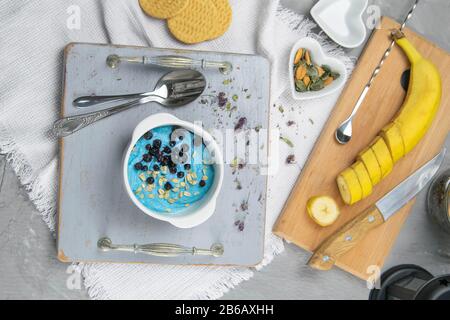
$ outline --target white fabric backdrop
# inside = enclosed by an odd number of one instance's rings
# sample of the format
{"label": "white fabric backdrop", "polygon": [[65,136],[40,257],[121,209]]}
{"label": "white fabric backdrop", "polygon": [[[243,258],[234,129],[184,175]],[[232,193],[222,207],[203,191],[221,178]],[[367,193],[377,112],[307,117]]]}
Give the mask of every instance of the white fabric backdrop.
{"label": "white fabric backdrop", "polygon": [[[53,123],[58,118],[61,92],[62,49],[68,42],[92,42],[225,51],[239,53],[256,53],[266,57],[272,62],[271,115],[271,127],[278,126],[283,135],[295,142],[295,149],[282,145],[280,155],[281,168],[277,174],[269,178],[265,259],[257,269],[270,262],[276,254],[283,250],[282,241],[271,234],[270,230],[282,207],[340,92],[322,99],[309,102],[297,102],[292,100],[288,91],[288,72],[287,62],[290,49],[296,40],[308,35],[315,37],[323,44],[326,52],[343,60],[350,70],[353,64],[351,59],[343,55],[342,51],[310,32],[315,25],[304,17],[279,7],[279,0],[230,0],[234,13],[232,26],[224,36],[216,40],[192,46],[182,45],[170,36],[164,22],[149,18],[143,14],[135,0],[73,0],[67,1],[45,0],[0,1],[0,152],[5,153],[22,183],[27,188],[29,195],[51,230],[55,231],[55,211],[57,184],[57,141],[49,133]],[[256,268],[193,267],[141,265],[94,264],[80,264],[90,296],[99,299],[217,299],[230,288],[251,277]],[[80,17],[80,29],[69,29],[68,25],[79,11]],[[295,153],[298,164],[288,166],[283,164],[288,154]],[[295,121],[295,125],[287,127],[287,120]]]}

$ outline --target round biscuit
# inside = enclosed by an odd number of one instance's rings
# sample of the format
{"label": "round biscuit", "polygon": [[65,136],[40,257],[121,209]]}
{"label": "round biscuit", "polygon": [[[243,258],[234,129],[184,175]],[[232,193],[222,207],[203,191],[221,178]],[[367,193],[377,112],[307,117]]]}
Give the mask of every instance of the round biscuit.
{"label": "round biscuit", "polygon": [[186,9],[190,1],[191,0],[139,0],[140,7],[146,14],[155,18],[164,19],[170,18],[175,16],[179,14]]}
{"label": "round biscuit", "polygon": [[213,32],[210,39],[214,39],[223,35],[229,28],[231,24],[232,20],[232,9],[230,5],[228,0],[209,0],[213,3],[217,10],[218,14],[215,21],[216,27]]}
{"label": "round biscuit", "polygon": [[190,0],[188,7],[178,15],[167,20],[169,29],[173,36],[184,43],[191,44],[200,42],[211,39],[212,36],[218,33],[220,26],[216,22],[218,14],[215,5],[209,0]]}

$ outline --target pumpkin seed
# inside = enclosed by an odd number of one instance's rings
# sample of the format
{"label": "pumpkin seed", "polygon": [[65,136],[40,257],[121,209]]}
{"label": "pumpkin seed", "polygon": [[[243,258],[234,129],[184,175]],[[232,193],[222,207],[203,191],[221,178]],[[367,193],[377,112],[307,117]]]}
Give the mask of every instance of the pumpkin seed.
{"label": "pumpkin seed", "polygon": [[299,80],[301,81],[297,81],[295,82],[296,90],[296,91],[300,92],[304,92],[307,91],[307,88],[303,81]]}
{"label": "pumpkin seed", "polygon": [[309,66],[311,67],[308,67],[307,71],[307,75],[312,78],[317,78],[319,75],[318,70],[313,66]]}
{"label": "pumpkin seed", "polygon": [[308,72],[306,66],[302,64],[297,67],[295,74],[295,79],[298,80],[302,80],[307,73]]}
{"label": "pumpkin seed", "polygon": [[307,86],[310,84],[311,80],[312,79],[308,76],[305,76],[303,79],[303,81],[306,87]]}
{"label": "pumpkin seed", "polygon": [[338,79],[340,76],[340,74],[336,72],[331,72],[330,75],[334,80]]}
{"label": "pumpkin seed", "polygon": [[331,84],[332,83],[334,79],[330,76],[328,77],[324,80],[324,85],[327,86]]}
{"label": "pumpkin seed", "polygon": [[297,52],[294,60],[294,64],[297,65],[299,63],[303,56],[303,50],[304,52],[303,48],[300,48]]}
{"label": "pumpkin seed", "polygon": [[305,52],[305,54],[304,58],[307,64],[310,65],[311,65],[311,58],[310,53],[307,49]]}
{"label": "pumpkin seed", "polygon": [[318,91],[324,88],[325,87],[324,82],[324,81],[320,79],[310,85],[310,90],[313,91]]}
{"label": "pumpkin seed", "polygon": [[322,76],[325,72],[325,70],[319,66],[316,66],[318,73],[319,77],[323,77]]}

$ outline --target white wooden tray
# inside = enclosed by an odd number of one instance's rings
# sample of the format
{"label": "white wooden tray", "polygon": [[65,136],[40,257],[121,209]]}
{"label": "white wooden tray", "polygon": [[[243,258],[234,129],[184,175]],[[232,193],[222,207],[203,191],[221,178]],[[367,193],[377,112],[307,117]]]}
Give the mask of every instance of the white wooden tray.
{"label": "white wooden tray", "polygon": [[[262,261],[264,244],[266,177],[259,172],[258,165],[247,165],[240,169],[226,163],[223,190],[218,200],[216,213],[205,223],[192,229],[178,229],[167,223],[150,218],[135,207],[124,190],[121,171],[122,155],[136,125],[144,118],[154,113],[169,112],[183,120],[192,121],[202,121],[206,129],[233,129],[240,118],[247,118],[246,128],[267,128],[269,108],[269,62],[257,56],[194,51],[189,51],[76,43],[67,45],[65,50],[64,89],[61,116],[77,115],[85,112],[73,107],[72,102],[76,97],[93,94],[103,95],[152,91],[158,79],[169,70],[140,65],[122,63],[116,70],[106,66],[106,58],[112,54],[127,56],[181,55],[197,59],[228,61],[233,64],[232,74],[224,75],[215,70],[202,71],[207,79],[208,88],[200,99],[186,106],[175,109],[168,109],[154,103],[141,106],[101,121],[60,141],[60,173],[59,196],[58,257],[61,261],[95,261],[175,264],[254,265]],[[106,235],[115,243],[126,244],[171,243],[208,249],[213,243],[220,243],[224,246],[225,254],[218,258],[202,256],[158,257],[141,254],[118,252],[103,252],[97,248],[97,241]],[[218,106],[216,98],[220,92],[226,93],[230,105],[222,107]],[[263,149],[267,148],[267,134],[265,136],[259,147]],[[244,229],[240,231],[237,221],[244,221]],[[104,105],[91,110],[99,110],[111,105]]]}

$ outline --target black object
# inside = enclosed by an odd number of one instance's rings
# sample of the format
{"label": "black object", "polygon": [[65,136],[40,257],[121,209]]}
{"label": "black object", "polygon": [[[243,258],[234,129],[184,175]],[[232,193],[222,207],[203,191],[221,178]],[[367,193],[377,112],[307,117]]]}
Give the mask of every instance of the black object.
{"label": "black object", "polygon": [[372,290],[369,297],[369,300],[450,300],[450,275],[435,277],[428,271],[416,265],[399,265],[388,270],[381,275],[381,288]]}
{"label": "black object", "polygon": [[405,91],[408,91],[409,84],[410,78],[410,74],[411,70],[409,69],[408,69],[402,73],[401,80],[400,79],[401,85]]}

